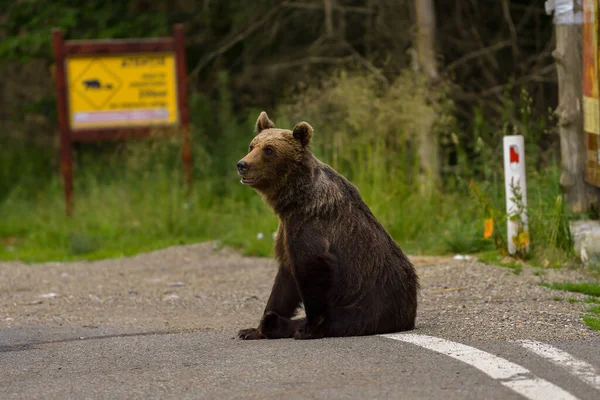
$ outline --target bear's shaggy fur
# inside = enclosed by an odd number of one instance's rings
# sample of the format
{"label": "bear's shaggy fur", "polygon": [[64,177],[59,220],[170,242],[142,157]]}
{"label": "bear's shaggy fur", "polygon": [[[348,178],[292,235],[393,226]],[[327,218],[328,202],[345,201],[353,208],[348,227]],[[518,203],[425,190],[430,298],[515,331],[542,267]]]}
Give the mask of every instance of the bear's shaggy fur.
{"label": "bear's shaggy fur", "polygon": [[[317,159],[309,149],[313,128],[306,122],[298,123],[293,130],[276,129],[266,113],[262,112],[257,120],[255,138],[251,141],[248,154],[237,164],[243,183],[256,189],[279,217],[279,226],[274,247],[279,267],[272,291],[259,327],[241,330],[237,336],[242,339],[285,338],[306,339],[377,334],[409,330],[414,329],[417,305],[418,278],[412,264],[374,216],[362,199],[357,188],[330,167]],[[292,319],[302,302],[307,318]]]}

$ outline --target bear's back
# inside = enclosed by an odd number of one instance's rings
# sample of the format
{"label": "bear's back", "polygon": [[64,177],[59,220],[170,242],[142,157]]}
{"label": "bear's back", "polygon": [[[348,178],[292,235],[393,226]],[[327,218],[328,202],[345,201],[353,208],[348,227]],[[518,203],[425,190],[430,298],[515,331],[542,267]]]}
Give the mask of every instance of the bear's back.
{"label": "bear's back", "polygon": [[[377,220],[363,200],[357,188],[330,167],[324,164],[323,171],[330,185],[336,185],[341,195],[334,205],[330,204],[326,214],[318,216],[330,246],[330,251],[335,257],[339,266],[335,272],[334,278],[337,283],[332,294],[333,313],[338,316],[342,329],[357,329],[361,331],[393,331],[411,329],[416,312],[418,281],[413,265],[381,224]],[[358,321],[350,316],[356,312],[357,308],[365,310],[362,314],[369,317]],[[349,317],[357,326],[344,326],[346,309]]]}

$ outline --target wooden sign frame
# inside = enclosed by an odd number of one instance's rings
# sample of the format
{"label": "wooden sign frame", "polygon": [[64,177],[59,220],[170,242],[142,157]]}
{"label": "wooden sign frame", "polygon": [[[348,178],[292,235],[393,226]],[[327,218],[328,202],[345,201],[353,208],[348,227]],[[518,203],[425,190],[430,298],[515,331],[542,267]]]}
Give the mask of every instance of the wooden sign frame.
{"label": "wooden sign frame", "polygon": [[600,25],[598,19],[598,13],[599,5],[598,0],[583,0],[583,6],[582,49],[583,63],[583,78],[582,82],[583,96],[583,131],[585,147],[585,181],[593,186],[600,187],[600,72],[598,61],[599,49]]}
{"label": "wooden sign frame", "polygon": [[[65,42],[61,29],[53,29],[53,42],[58,119],[60,134],[60,150],[61,166],[67,215],[72,215],[73,205],[73,175],[72,142],[89,142],[119,140],[135,138],[147,138],[151,136],[153,129],[164,127],[149,127],[151,126],[72,129],[70,121],[66,63],[68,56],[120,55],[131,54],[172,53],[175,59],[178,120],[178,127],[181,134],[181,155],[185,179],[189,189],[192,185],[192,161],[189,111],[186,78],[184,35],[183,25],[178,24],[174,26],[172,37],[145,39],[71,40]],[[166,127],[168,131],[175,132],[178,128]]]}

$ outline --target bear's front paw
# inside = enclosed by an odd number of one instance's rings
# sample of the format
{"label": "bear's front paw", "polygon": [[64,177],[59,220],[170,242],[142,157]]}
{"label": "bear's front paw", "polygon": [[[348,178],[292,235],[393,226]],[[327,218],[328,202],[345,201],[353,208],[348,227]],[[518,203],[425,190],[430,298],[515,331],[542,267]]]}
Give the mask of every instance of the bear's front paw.
{"label": "bear's front paw", "polygon": [[247,328],[249,329],[244,329],[239,331],[237,337],[243,340],[252,340],[265,339],[265,336],[261,334],[259,330],[256,328]]}
{"label": "bear's front paw", "polygon": [[263,316],[260,323],[260,327],[261,331],[266,332],[272,331],[276,329],[280,325],[280,321],[282,321],[282,317],[281,317],[276,313],[272,311],[267,311]]}

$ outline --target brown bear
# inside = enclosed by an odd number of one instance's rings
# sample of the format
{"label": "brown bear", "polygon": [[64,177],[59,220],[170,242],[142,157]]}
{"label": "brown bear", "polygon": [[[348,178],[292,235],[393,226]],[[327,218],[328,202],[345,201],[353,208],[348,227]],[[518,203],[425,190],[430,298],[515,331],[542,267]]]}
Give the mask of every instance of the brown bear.
{"label": "brown bear", "polygon": [[[317,159],[310,149],[313,128],[306,122],[299,122],[292,130],[278,129],[263,111],[256,122],[256,135],[250,144],[248,154],[236,164],[242,183],[258,191],[279,217],[279,225],[275,243],[275,254],[280,266],[266,308],[258,328],[242,329],[237,336],[242,339],[285,338],[307,339],[380,334],[414,329],[417,306],[418,277],[412,264],[375,217],[362,199],[357,188],[329,166]],[[292,319],[302,302],[306,318]]]}

